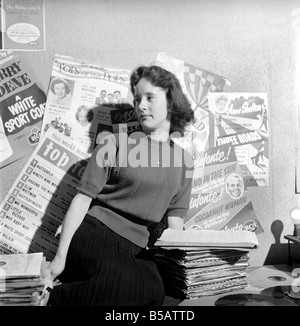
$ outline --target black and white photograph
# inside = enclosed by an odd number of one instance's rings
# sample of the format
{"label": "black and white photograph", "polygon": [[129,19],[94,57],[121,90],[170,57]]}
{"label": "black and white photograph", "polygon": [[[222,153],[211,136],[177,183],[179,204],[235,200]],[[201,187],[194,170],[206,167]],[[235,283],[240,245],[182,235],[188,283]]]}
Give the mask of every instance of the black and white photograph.
{"label": "black and white photograph", "polygon": [[[60,318],[51,311],[58,307],[93,307],[97,323],[117,321],[145,324],[149,321],[203,322],[206,313],[202,308],[218,306],[300,306],[300,150],[300,0],[294,0],[63,0],[0,0],[0,303],[0,307],[30,307],[33,315],[37,306],[50,310],[41,317]],[[65,309],[70,318],[82,312],[91,319],[90,313],[76,309],[74,313]],[[225,316],[236,316],[231,311]]]}

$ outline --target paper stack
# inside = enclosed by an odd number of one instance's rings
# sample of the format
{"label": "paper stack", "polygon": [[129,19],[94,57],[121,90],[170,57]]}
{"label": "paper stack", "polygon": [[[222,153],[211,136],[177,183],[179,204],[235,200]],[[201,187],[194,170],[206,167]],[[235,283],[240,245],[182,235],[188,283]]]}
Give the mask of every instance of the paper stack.
{"label": "paper stack", "polygon": [[250,250],[256,248],[258,244],[255,233],[248,231],[206,231],[194,230],[182,231],[166,229],[162,235],[154,245],[155,252],[154,257],[165,284],[166,294],[183,299],[190,299],[208,295],[215,295],[245,288],[248,284],[246,278],[249,265],[249,258],[248,254]]}
{"label": "paper stack", "polygon": [[0,255],[0,306],[39,306],[44,287],[44,282],[41,277],[41,271],[42,265],[45,261],[42,253],[34,253],[30,254],[14,254]]}

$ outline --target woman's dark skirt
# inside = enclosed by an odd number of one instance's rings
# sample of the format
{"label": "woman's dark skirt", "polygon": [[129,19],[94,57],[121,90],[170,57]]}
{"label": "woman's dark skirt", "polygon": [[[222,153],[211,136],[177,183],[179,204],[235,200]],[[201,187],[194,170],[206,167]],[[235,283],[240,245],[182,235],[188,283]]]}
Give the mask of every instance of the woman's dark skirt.
{"label": "woman's dark skirt", "polygon": [[65,269],[58,277],[62,284],[54,286],[49,298],[48,305],[53,306],[157,306],[161,305],[164,299],[164,288],[162,280],[155,263],[150,258],[145,255],[146,251],[124,238],[114,232],[95,218],[88,215],[86,215],[84,220],[73,236],[68,252]]}

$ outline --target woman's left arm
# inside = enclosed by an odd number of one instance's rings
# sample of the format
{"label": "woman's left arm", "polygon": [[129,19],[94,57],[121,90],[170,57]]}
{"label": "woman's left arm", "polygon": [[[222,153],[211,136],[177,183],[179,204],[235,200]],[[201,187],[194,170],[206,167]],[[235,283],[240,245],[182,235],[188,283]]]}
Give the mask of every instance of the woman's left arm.
{"label": "woman's left arm", "polygon": [[182,217],[174,216],[168,216],[168,228],[179,230],[183,230],[183,219]]}
{"label": "woman's left arm", "polygon": [[173,197],[168,209],[167,210],[167,223],[168,223],[167,227],[171,229],[180,230],[184,230],[184,217],[187,213],[189,209],[189,205],[191,193],[193,177],[194,166],[194,162],[191,155],[187,154],[183,156],[188,160],[184,163],[184,167],[182,173],[182,178],[180,187],[178,193]]}

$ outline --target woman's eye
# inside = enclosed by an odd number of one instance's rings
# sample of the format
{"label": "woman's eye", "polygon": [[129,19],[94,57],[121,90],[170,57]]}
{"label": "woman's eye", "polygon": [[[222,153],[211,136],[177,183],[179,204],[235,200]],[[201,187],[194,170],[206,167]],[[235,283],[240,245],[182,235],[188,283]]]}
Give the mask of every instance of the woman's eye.
{"label": "woman's eye", "polygon": [[147,99],[148,101],[152,101],[153,99],[153,97],[152,96],[148,96]]}

